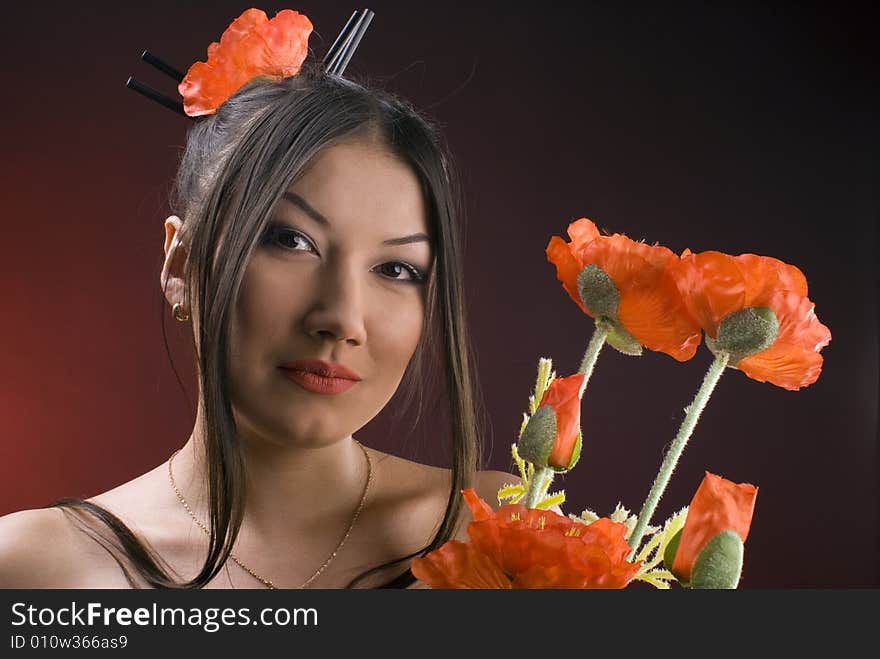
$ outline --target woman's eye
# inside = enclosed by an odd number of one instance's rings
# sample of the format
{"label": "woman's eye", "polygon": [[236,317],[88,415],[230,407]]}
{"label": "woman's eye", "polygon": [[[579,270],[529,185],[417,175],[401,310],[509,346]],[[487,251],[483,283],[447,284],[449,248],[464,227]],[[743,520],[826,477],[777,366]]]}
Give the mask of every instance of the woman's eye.
{"label": "woman's eye", "polygon": [[303,251],[303,248],[297,248],[298,245],[303,246],[306,251],[314,249],[310,241],[302,234],[294,230],[275,226],[270,226],[267,231],[265,239],[266,243],[279,246],[285,249],[297,251]]}
{"label": "woman's eye", "polygon": [[[316,251],[310,240],[304,235],[298,231],[278,225],[272,225],[267,228],[263,241],[266,245],[278,247],[290,251]],[[425,275],[420,268],[404,262],[388,262],[381,265],[376,268],[382,275],[390,279],[405,283],[420,284],[425,280]]]}
{"label": "woman's eye", "polygon": [[[391,279],[395,279],[400,281],[412,283],[420,283],[425,279],[424,275],[419,268],[403,262],[391,262],[380,265],[379,269],[383,274]],[[400,274],[405,274],[409,276],[401,278]]]}

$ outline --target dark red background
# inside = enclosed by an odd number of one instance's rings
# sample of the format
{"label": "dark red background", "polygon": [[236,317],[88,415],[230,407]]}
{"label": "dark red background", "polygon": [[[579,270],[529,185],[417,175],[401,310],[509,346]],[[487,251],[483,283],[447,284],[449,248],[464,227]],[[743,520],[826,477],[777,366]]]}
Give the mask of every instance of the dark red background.
{"label": "dark red background", "polygon": [[[834,333],[818,383],[794,394],[728,370],[703,416],[658,509],[657,521],[688,503],[705,470],[760,487],[744,568],[743,588],[878,586],[877,313],[877,77],[868,12],[855,5],[718,8],[675,2],[673,7],[580,3],[577,8],[534,9],[508,3],[414,3],[371,1],[376,18],[349,68],[406,96],[442,124],[463,174],[467,207],[466,274],[473,334],[492,433],[487,439],[486,466],[509,470],[509,452],[533,383],[538,356],[552,356],[563,375],[577,368],[592,326],[564,294],[543,254],[546,242],[574,219],[588,215],[607,230],[681,249],[763,253],[795,264],[806,273],[818,316]],[[185,70],[248,4],[231,2],[165,3],[20,3],[4,12],[3,185],[0,418],[0,514],[40,506],[65,495],[93,496],[165,461],[190,433],[193,412],[176,381],[161,338],[164,316],[174,361],[194,396],[188,344],[163,305],[158,284],[167,192],[188,121],[124,88],[129,74],[173,94],[174,85],[138,58],[145,47]],[[605,350],[583,401],[585,444],[581,464],[559,483],[568,492],[568,513],[587,507],[607,514],[619,500],[637,511],[711,358],[704,347],[685,365],[657,353],[635,359]],[[445,464],[444,431],[424,424],[411,435],[383,414],[359,436],[374,446],[436,464]],[[320,56],[356,6],[349,3],[305,1],[298,6],[317,26],[311,45]],[[271,15],[286,5],[259,5]]]}

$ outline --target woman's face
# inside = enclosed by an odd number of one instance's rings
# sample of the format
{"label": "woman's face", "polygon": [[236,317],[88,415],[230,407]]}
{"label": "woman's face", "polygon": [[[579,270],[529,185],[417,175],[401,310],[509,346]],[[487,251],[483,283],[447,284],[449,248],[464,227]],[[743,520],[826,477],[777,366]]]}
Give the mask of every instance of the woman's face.
{"label": "woman's face", "polygon": [[[305,446],[322,446],[350,435],[371,420],[393,396],[421,337],[425,310],[425,282],[434,257],[428,239],[427,210],[415,172],[382,147],[365,141],[347,141],[321,151],[274,209],[268,229],[247,266],[231,326],[230,382],[233,410],[244,437]],[[308,377],[280,367],[305,358],[346,366],[361,379],[337,394],[311,391]]]}

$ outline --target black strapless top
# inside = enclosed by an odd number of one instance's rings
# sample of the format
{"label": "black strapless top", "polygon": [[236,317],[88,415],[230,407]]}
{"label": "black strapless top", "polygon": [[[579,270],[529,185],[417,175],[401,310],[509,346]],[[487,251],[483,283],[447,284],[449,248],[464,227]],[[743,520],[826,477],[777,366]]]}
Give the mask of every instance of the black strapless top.
{"label": "black strapless top", "polygon": [[416,579],[409,568],[406,571],[382,585],[376,587],[381,589],[400,588],[406,588],[414,583]]}

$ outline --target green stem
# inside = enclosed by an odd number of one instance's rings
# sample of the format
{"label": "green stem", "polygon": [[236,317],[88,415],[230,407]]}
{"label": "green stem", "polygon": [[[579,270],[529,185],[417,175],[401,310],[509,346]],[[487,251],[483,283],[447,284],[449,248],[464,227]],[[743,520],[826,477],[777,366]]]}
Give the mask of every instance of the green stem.
{"label": "green stem", "polygon": [[584,391],[593,371],[600,352],[605,343],[608,333],[608,329],[596,322],[595,329],[582,360],[578,373],[585,374],[579,393],[579,399],[582,398]]}
{"label": "green stem", "polygon": [[524,505],[528,508],[535,508],[545,493],[547,488],[541,487],[548,474],[551,476],[550,482],[552,483],[553,469],[546,467],[536,467],[535,471],[523,500]]}
{"label": "green stem", "polygon": [[690,406],[675,439],[666,454],[650,491],[638,517],[637,524],[628,541],[632,551],[629,556],[629,561],[633,560],[646,528],[666,487],[678,460],[701,414],[730,359],[730,354],[721,352],[717,355],[707,372],[700,388]]}

